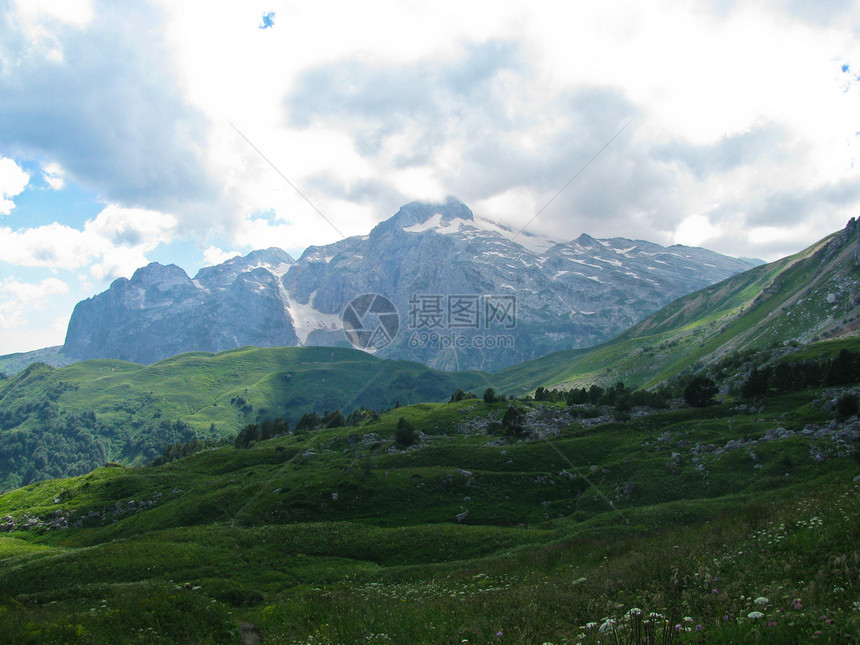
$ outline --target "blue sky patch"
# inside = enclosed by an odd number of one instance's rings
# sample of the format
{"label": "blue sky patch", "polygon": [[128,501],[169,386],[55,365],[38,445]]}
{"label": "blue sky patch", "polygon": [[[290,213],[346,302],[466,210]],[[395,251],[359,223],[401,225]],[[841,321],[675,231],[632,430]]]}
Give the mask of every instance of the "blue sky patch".
{"label": "blue sky patch", "polygon": [[262,15],[261,22],[258,27],[260,29],[266,29],[274,27],[275,12],[268,12]]}

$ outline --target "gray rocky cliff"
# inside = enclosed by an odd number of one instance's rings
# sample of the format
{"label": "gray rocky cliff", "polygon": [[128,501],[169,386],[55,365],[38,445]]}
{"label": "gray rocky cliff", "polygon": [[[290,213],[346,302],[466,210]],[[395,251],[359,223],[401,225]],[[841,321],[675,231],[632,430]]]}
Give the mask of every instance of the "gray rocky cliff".
{"label": "gray rocky cliff", "polygon": [[[105,292],[78,304],[70,322],[64,352],[76,358],[109,357],[148,363],[185,351],[219,351],[245,345],[266,346],[309,344],[349,345],[341,328],[341,314],[352,300],[364,294],[378,294],[393,302],[399,315],[399,330],[391,343],[379,349],[379,356],[415,360],[443,369],[496,369],[557,350],[588,346],[610,339],[674,299],[752,267],[753,263],[701,249],[617,238],[599,240],[585,234],[570,242],[541,239],[476,218],[465,205],[451,198],[443,204],[411,203],[366,235],[307,249],[296,262],[281,249],[266,249],[201,270],[192,281],[179,267],[151,264],[137,271],[130,280],[119,279]],[[508,306],[510,316],[495,315]]]}

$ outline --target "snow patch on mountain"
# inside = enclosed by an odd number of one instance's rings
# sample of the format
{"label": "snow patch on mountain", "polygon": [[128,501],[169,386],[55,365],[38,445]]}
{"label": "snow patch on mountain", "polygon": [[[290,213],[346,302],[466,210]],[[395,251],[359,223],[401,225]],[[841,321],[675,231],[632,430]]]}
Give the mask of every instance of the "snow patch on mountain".
{"label": "snow patch on mountain", "polygon": [[516,231],[511,228],[499,223],[485,218],[477,217],[474,221],[474,225],[479,229],[486,232],[494,233],[502,237],[523,247],[532,253],[537,254],[541,254],[560,243],[558,240],[549,237],[531,233],[526,231]]}
{"label": "snow patch on mountain", "polygon": [[440,234],[451,234],[459,232],[464,226],[468,226],[469,222],[460,218],[455,218],[451,220],[444,220],[442,213],[436,213],[426,221],[404,228],[403,231],[414,233],[421,233],[430,230]]}
{"label": "snow patch on mountain", "polygon": [[308,303],[302,304],[287,294],[285,308],[292,321],[295,332],[302,345],[306,344],[309,334],[316,330],[325,330],[336,331],[341,329],[341,317],[338,313],[329,314],[318,311],[312,304],[317,292],[315,291],[309,296]]}

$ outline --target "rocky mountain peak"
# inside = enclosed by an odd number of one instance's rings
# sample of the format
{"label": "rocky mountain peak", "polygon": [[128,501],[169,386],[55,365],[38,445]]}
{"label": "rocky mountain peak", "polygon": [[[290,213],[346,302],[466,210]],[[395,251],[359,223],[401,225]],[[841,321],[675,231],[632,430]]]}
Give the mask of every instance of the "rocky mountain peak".
{"label": "rocky mountain peak", "polygon": [[295,264],[295,260],[285,251],[276,247],[271,247],[267,249],[253,251],[245,256],[236,256],[219,265],[202,268],[195,277],[195,281],[207,288],[214,288],[223,287],[237,278],[240,274],[259,268],[267,269],[279,276],[284,274],[289,267]]}
{"label": "rocky mountain peak", "polygon": [[243,264],[247,266],[251,266],[255,264],[258,266],[276,266],[280,264],[293,264],[295,261],[287,252],[280,248],[276,247],[271,247],[266,249],[253,251],[242,258],[234,258],[227,263],[243,260]]}
{"label": "rocky mountain peak", "polygon": [[453,197],[448,197],[445,203],[412,202],[401,207],[395,215],[376,226],[370,235],[383,233],[396,229],[400,229],[409,232],[421,232],[434,229],[458,228],[462,222],[474,222],[473,212],[463,203]]}
{"label": "rocky mountain peak", "polygon": [[184,285],[191,286],[192,282],[184,270],[174,264],[167,265],[163,265],[157,262],[152,262],[146,266],[136,270],[130,280],[130,285],[138,288],[147,289],[153,286],[157,286],[160,288],[167,288],[179,285]]}
{"label": "rocky mountain peak", "polygon": [[598,239],[594,238],[586,233],[583,233],[577,238],[572,242],[586,248],[592,248],[599,245]]}

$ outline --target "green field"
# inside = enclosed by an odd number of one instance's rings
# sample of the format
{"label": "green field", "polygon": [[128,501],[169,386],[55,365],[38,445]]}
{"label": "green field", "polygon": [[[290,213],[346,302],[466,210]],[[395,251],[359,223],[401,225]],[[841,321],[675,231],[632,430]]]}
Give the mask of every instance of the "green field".
{"label": "green field", "polygon": [[[632,642],[714,642],[838,642],[860,638],[858,464],[855,444],[831,428],[843,423],[821,408],[822,390],[765,396],[751,413],[730,400],[702,409],[642,410],[627,420],[598,419],[596,424],[559,417],[567,408],[556,403],[527,401],[487,403],[477,399],[396,408],[365,424],[267,440],[243,450],[227,447],[206,450],[158,467],[106,467],[77,478],[42,482],[0,496],[0,517],[8,514],[17,527],[0,540],[0,619],[9,643],[167,642],[172,643],[239,643],[239,622],[253,622],[269,643],[429,642],[439,643],[553,642]],[[537,429],[519,440],[488,434],[482,425],[512,405],[522,407]],[[397,449],[393,438],[400,417],[408,420],[421,435],[415,446]],[[38,518],[31,529],[22,528],[28,517]]]}

